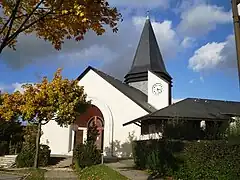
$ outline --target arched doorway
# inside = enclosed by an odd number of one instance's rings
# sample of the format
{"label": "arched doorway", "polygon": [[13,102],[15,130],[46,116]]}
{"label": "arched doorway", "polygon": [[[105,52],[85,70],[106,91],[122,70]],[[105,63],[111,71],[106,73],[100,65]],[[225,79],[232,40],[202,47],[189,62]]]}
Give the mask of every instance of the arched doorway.
{"label": "arched doorway", "polygon": [[78,117],[77,118],[74,124],[75,125],[77,126],[77,129],[75,129],[74,140],[74,147],[78,144],[84,143],[84,140],[87,136],[87,131],[88,127],[92,125],[95,122],[99,131],[99,136],[97,137],[96,144],[99,149],[103,150],[104,136],[104,118],[102,113],[98,107],[94,105],[91,105],[87,110],[86,112],[82,114]]}
{"label": "arched doorway", "polygon": [[96,144],[97,148],[103,150],[103,145],[104,129],[104,122],[102,118],[98,116],[94,116],[90,118],[88,122],[88,129],[93,126],[97,126],[96,127],[98,131],[98,136],[97,136],[95,144]]}

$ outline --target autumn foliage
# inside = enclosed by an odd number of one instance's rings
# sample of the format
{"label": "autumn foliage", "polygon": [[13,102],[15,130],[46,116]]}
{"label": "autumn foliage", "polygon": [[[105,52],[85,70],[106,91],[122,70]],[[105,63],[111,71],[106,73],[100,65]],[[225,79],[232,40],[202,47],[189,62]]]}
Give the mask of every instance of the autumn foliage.
{"label": "autumn foliage", "polygon": [[17,0],[13,1],[3,0],[0,3],[3,14],[0,18],[0,40],[1,38],[0,54],[5,46],[14,47],[17,41],[17,36],[22,32],[26,34],[35,33],[37,37],[41,38],[52,43],[57,50],[61,49],[61,46],[65,39],[74,39],[78,41],[82,39],[87,31],[92,30],[98,35],[104,34],[107,25],[115,32],[117,32],[117,23],[121,18],[121,17],[116,8],[110,6],[106,0]]}
{"label": "autumn foliage", "polygon": [[39,151],[39,147],[41,131],[41,126],[47,123],[51,120],[55,121],[61,126],[69,125],[73,123],[78,115],[82,112],[84,112],[90,103],[90,102],[86,100],[86,93],[85,95],[83,87],[78,85],[78,81],[74,80],[63,79],[61,73],[61,69],[58,69],[51,82],[45,76],[40,83],[30,84],[26,84],[22,86],[23,90],[22,93],[18,91],[11,94],[7,93],[1,94],[0,115],[0,119],[8,121],[19,118],[19,117],[23,120],[35,123],[38,125],[38,130],[36,140],[36,152],[35,156],[34,167],[38,167],[37,162]]}
{"label": "autumn foliage", "polygon": [[61,126],[73,123],[78,114],[84,111],[87,107],[90,102],[86,101],[86,94],[84,94],[84,88],[78,85],[76,80],[72,80],[64,79],[61,74],[61,69],[58,69],[54,76],[53,80],[49,81],[45,76],[40,83],[31,84],[27,84],[23,85],[23,94],[18,91],[11,94],[7,93],[2,93],[2,104],[0,107],[0,117],[6,120],[10,120],[20,115],[23,120],[32,121],[38,121],[47,122],[50,120],[54,120]]}

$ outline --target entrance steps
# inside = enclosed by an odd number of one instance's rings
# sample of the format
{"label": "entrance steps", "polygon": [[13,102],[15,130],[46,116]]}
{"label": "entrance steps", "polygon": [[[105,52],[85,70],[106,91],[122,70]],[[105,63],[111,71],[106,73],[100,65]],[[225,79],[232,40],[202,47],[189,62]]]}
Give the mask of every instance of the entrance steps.
{"label": "entrance steps", "polygon": [[15,164],[15,162],[17,155],[7,155],[3,156],[0,156],[0,168],[10,168],[14,166]]}

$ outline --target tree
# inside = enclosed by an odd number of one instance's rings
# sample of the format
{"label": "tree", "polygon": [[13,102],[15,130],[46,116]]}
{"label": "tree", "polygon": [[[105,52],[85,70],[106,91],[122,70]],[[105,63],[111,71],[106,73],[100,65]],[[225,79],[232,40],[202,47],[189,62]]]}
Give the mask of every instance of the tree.
{"label": "tree", "polygon": [[77,41],[82,40],[86,32],[91,29],[98,35],[102,35],[105,31],[106,25],[109,25],[113,32],[117,32],[117,23],[121,17],[116,8],[111,8],[106,0],[1,0],[0,4],[3,14],[0,18],[0,37],[1,41],[0,46],[0,54],[4,48],[8,46],[14,49],[16,44],[18,35],[21,33],[28,34],[35,33],[37,37],[42,38],[47,41],[51,42],[54,47],[58,50],[60,50],[61,46],[65,39],[74,39]]}
{"label": "tree", "polygon": [[58,69],[54,76],[53,81],[48,81],[47,77],[44,77],[40,83],[30,84],[26,84],[22,86],[25,91],[21,94],[20,92],[16,92],[12,94],[6,94],[3,97],[3,104],[0,108],[0,116],[8,120],[11,119],[11,116],[14,116],[14,112],[19,112],[23,120],[36,123],[38,125],[38,129],[36,141],[36,152],[35,156],[34,167],[37,168],[38,166],[38,162],[39,146],[41,131],[41,126],[46,124],[51,120],[56,121],[61,127],[72,124],[80,113],[84,112],[90,103],[89,101],[86,101],[86,94],[84,94],[84,88],[78,85],[76,80],[72,80],[64,79],[61,74],[61,69]]}

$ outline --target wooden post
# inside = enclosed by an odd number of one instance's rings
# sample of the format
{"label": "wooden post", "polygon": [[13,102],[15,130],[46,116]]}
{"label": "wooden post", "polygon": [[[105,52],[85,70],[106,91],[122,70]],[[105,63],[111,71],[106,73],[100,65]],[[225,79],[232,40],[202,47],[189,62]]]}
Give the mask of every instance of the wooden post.
{"label": "wooden post", "polygon": [[240,24],[238,11],[238,7],[237,7],[240,2],[240,0],[232,0],[232,6],[233,18],[234,28],[235,34],[236,50],[237,55],[238,69],[239,87],[240,85]]}

